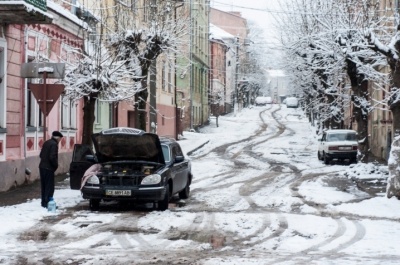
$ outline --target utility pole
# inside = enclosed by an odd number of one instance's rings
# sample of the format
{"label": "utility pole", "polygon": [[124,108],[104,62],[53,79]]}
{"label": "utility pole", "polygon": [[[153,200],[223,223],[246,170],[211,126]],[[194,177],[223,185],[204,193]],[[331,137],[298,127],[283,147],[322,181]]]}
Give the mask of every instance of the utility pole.
{"label": "utility pole", "polygon": [[235,87],[234,104],[234,116],[236,116],[238,111],[238,97],[239,87],[238,89],[239,83],[238,75],[239,59],[239,37],[237,37],[235,38],[236,42],[236,56],[235,73]]}

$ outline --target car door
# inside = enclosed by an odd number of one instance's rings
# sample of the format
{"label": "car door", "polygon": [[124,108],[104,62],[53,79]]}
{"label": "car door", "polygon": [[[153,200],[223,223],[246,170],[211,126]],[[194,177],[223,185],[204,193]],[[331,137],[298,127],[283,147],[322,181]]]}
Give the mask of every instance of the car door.
{"label": "car door", "polygon": [[[183,152],[178,144],[173,144],[172,147],[172,151],[173,165],[175,174],[174,185],[174,192],[180,191],[186,187],[186,184],[188,180],[188,160],[184,158]],[[179,159],[180,158],[182,160],[177,160],[177,158]]]}
{"label": "car door", "polygon": [[93,155],[93,152],[90,145],[75,144],[74,147],[73,156],[70,165],[69,174],[70,172],[70,188],[75,190],[79,190],[81,186],[81,180],[86,170],[94,163],[86,160],[86,155]]}

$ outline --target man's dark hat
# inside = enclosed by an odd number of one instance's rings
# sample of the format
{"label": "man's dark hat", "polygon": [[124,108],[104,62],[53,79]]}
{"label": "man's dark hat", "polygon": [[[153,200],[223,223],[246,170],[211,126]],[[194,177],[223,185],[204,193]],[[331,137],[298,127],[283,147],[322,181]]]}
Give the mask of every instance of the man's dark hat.
{"label": "man's dark hat", "polygon": [[62,133],[58,131],[53,131],[52,136],[61,137],[63,137]]}

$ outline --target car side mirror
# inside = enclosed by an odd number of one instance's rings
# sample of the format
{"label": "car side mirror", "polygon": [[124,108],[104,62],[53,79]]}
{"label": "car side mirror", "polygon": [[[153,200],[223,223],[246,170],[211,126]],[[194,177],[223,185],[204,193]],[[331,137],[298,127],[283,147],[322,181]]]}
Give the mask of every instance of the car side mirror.
{"label": "car side mirror", "polygon": [[85,157],[86,161],[97,163],[98,162],[95,156],[93,155],[86,155]]}
{"label": "car side mirror", "polygon": [[184,156],[176,156],[175,159],[175,163],[179,163],[184,161]]}

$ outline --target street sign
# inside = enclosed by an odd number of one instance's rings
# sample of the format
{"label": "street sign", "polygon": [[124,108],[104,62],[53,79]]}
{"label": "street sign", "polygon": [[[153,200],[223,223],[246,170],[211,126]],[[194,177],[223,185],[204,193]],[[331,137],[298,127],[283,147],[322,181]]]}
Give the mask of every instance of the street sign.
{"label": "street sign", "polygon": [[[45,117],[47,116],[60,96],[61,94],[64,90],[64,85],[62,84],[47,84],[47,92],[44,88],[43,90],[43,84],[35,84],[29,83],[27,87],[31,90],[37,101],[39,106],[43,113]],[[47,95],[45,95],[46,91]]]}
{"label": "street sign", "polygon": [[28,78],[43,78],[44,71],[45,72],[47,73],[47,78],[50,79],[63,79],[65,75],[65,64],[63,63],[53,63],[43,62],[41,63],[23,63],[21,69],[21,77]]}

